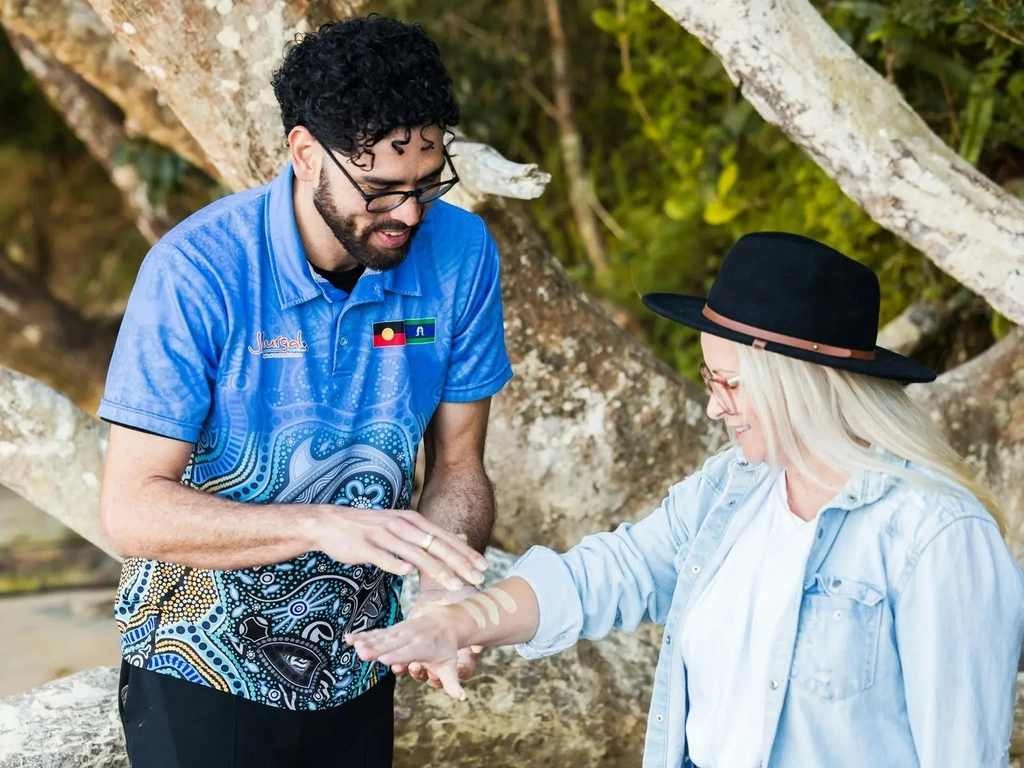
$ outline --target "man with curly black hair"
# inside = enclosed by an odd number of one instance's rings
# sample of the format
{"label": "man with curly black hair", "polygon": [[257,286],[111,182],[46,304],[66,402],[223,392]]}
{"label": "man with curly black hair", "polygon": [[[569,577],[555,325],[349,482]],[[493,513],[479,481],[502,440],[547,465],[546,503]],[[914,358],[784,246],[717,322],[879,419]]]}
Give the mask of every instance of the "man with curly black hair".
{"label": "man with curly black hair", "polygon": [[[300,182],[315,183],[312,200],[316,215],[305,209],[312,237],[322,238],[325,263],[316,265],[327,270],[364,267],[385,271],[394,267],[406,256],[420,221],[422,205],[404,205],[407,198],[397,191],[405,180],[415,183],[420,203],[428,203],[446,193],[458,181],[445,148],[447,130],[459,122],[459,107],[451,91],[451,81],[436,47],[421,29],[379,16],[326,25],[316,34],[307,36],[287,53],[283,66],[274,74],[273,84]],[[337,200],[330,165],[341,171]],[[315,170],[319,169],[316,178],[306,179],[298,171]]]}
{"label": "man with curly black hair", "polygon": [[[271,184],[225,198],[190,217],[154,246],[141,268],[121,329],[99,414],[111,424],[100,512],[109,541],[125,559],[115,610],[122,639],[120,711],[133,766],[390,766],[392,757],[394,671],[376,663],[362,663],[344,639],[346,633],[389,626],[399,620],[402,577],[418,569],[422,593],[415,611],[469,594],[482,580],[495,503],[482,461],[490,399],[512,376],[504,345],[497,249],[481,218],[438,200],[459,181],[447,147],[460,112],[437,47],[419,27],[377,16],[329,24],[296,40],[273,79],[290,151],[288,165]],[[417,512],[411,511],[417,449],[423,442],[426,474]],[[471,676],[475,660],[464,648],[460,676]],[[424,681],[431,673],[416,667],[412,676]]]}

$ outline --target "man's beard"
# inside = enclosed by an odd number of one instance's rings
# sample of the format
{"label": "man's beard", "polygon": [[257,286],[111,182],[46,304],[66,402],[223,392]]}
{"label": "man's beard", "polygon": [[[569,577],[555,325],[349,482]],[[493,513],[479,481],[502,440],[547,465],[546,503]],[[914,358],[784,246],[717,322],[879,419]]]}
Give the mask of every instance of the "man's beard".
{"label": "man's beard", "polygon": [[[409,227],[405,224],[393,219],[387,219],[368,224],[362,232],[357,231],[356,216],[343,217],[337,214],[332,198],[329,181],[322,169],[318,185],[313,196],[314,206],[345,251],[358,263],[368,268],[379,271],[386,271],[395,268],[405,259],[418,230],[419,224]],[[411,228],[409,236],[401,247],[386,249],[375,248],[369,240],[376,231],[385,231],[399,233]]]}

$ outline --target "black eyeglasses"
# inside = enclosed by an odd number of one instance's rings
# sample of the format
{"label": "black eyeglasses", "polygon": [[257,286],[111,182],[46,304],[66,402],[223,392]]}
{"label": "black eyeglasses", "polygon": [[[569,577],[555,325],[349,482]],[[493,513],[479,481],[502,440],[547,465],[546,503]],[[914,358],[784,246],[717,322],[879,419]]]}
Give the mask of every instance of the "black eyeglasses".
{"label": "black eyeglasses", "polygon": [[326,146],[322,145],[324,150],[366,202],[366,210],[371,213],[381,213],[393,210],[401,206],[408,198],[413,197],[421,204],[429,203],[443,196],[448,192],[459,182],[459,178],[446,148],[442,150],[446,163],[452,174],[452,178],[417,189],[406,191],[385,192],[372,194],[365,193],[356,181],[346,170],[336,157]]}

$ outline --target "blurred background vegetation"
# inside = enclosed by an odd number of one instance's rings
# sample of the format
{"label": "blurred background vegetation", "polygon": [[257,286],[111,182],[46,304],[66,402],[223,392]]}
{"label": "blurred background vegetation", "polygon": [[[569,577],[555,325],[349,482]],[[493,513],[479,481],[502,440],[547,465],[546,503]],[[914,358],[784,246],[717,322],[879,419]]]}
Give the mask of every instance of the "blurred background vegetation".
{"label": "blurred background vegetation", "polygon": [[[651,290],[705,293],[725,250],[744,232],[771,228],[814,236],[871,265],[883,280],[883,323],[917,300],[950,298],[961,289],[914,250],[873,223],[814,163],[748,105],[712,53],[647,0],[578,0],[559,4],[569,68],[561,78],[571,98],[572,118],[582,142],[582,168],[607,265],[595,261],[570,202],[571,174],[560,138],[548,0],[373,0],[367,9],[422,23],[441,47],[463,105],[463,131],[517,161],[534,162],[554,175],[549,190],[531,206],[561,262],[627,326],[686,376],[694,378],[700,352],[692,332],[652,317],[640,305],[639,294]],[[816,3],[823,16],[856,51],[899,90],[935,132],[991,179],[1017,194],[1024,194],[1024,5],[1018,0],[900,0],[884,2],[852,1]],[[0,122],[0,246],[9,259],[37,272],[54,295],[91,315],[116,315],[121,309],[147,245],[122,210],[119,194],[50,108],[4,40],[0,46],[0,108],[8,118]],[[181,216],[224,191],[171,153],[153,144],[132,146],[131,158]],[[979,301],[965,301],[954,328],[917,356],[944,370],[981,351],[1006,330],[1006,322]]]}

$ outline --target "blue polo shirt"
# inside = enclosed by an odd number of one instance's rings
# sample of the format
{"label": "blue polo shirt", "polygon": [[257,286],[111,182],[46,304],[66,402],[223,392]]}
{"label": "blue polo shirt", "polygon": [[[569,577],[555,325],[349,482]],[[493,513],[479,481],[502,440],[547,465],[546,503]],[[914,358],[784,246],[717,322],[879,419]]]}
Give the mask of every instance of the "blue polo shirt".
{"label": "blue polo shirt", "polygon": [[[310,268],[296,226],[292,203],[292,171],[290,165],[267,186],[229,196],[196,213],[165,236],[147,255],[134,286],[110,365],[100,418],[195,444],[181,482],[193,488],[245,503],[324,503],[363,508],[409,508],[417,447],[439,402],[465,402],[488,398],[513,375],[505,351],[497,249],[481,218],[440,201],[430,207],[403,263],[388,272],[365,271],[349,296],[317,276]],[[363,663],[341,637],[347,632],[391,625],[399,619],[400,579],[369,565],[346,566],[315,550],[286,563],[229,571],[210,571],[135,557],[125,560],[115,608],[124,658],[130,663],[273,705],[299,710],[338,705],[364,692],[388,671],[375,663]]]}

